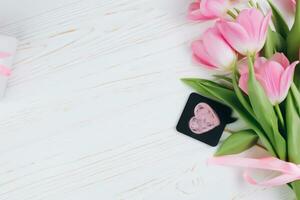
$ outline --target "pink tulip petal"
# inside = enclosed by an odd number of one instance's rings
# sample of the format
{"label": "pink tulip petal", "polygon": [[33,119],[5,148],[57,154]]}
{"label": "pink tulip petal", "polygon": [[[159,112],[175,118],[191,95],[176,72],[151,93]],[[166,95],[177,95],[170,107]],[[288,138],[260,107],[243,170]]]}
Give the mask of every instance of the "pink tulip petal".
{"label": "pink tulip petal", "polygon": [[262,49],[266,39],[268,27],[270,21],[271,13],[269,13],[265,18],[259,9],[252,8],[250,9],[245,9],[241,11],[237,18],[236,22],[228,21],[224,21],[218,22],[218,27],[220,31],[228,43],[238,52],[243,55],[250,53],[252,54],[257,53]]}
{"label": "pink tulip petal", "polygon": [[210,70],[216,70],[217,68],[217,67],[207,64],[204,63],[206,62],[202,62],[204,61],[200,59],[197,55],[193,54],[193,58],[197,63],[201,65],[201,67],[203,67]]}
{"label": "pink tulip petal", "polygon": [[247,46],[248,48],[249,38],[247,33],[245,30],[242,26],[237,23],[228,21],[221,21],[217,23],[217,26],[227,42],[236,50],[240,53],[244,55],[246,55],[248,51]]}
{"label": "pink tulip petal", "polygon": [[201,9],[201,13],[205,16],[210,17],[217,17],[221,16],[225,13],[227,9],[226,2],[225,0],[213,0],[215,1],[209,0],[202,0],[200,4]]}
{"label": "pink tulip petal", "polygon": [[[293,80],[293,76],[295,68],[299,61],[296,61],[286,67],[282,66],[287,64],[289,62],[284,55],[285,54],[276,53],[271,60],[267,60],[263,57],[259,57],[255,59],[255,76],[257,80],[261,85],[269,99],[273,105],[277,104],[281,102],[286,98],[287,94]],[[240,69],[239,70],[241,75],[239,82],[239,87],[247,94],[248,69],[247,64],[244,58],[239,65]]]}
{"label": "pink tulip petal", "polygon": [[195,3],[191,3],[188,10],[188,18],[192,20],[200,20],[206,18],[201,14],[200,9],[200,3],[198,2],[193,2]]}
{"label": "pink tulip petal", "polygon": [[11,69],[7,68],[7,66],[0,64],[0,74],[6,76],[10,76],[11,74]]}
{"label": "pink tulip petal", "polygon": [[[241,75],[239,81],[239,86],[243,92],[246,92],[244,93],[248,94],[248,75],[249,77],[248,73],[244,73],[246,74]],[[263,88],[264,88],[263,78],[258,74],[255,75],[257,81],[260,83]]]}
{"label": "pink tulip petal", "polygon": [[235,52],[224,39],[223,37],[216,26],[215,26],[211,28],[208,28],[202,36],[201,39],[196,41],[192,43],[192,50],[196,58],[195,60],[203,65],[209,66],[209,68],[215,68],[222,71],[227,71],[237,59],[237,56]]}
{"label": "pink tulip petal", "polygon": [[189,12],[188,17],[187,15],[188,19],[195,21],[204,21],[210,19],[206,17],[201,14],[200,10],[196,10],[196,11]]}
{"label": "pink tulip petal", "polygon": [[[259,41],[261,24],[259,23],[262,22],[264,20],[264,16],[263,15],[259,10],[255,9],[243,9],[238,16],[236,21],[246,30],[249,36],[249,37],[254,39],[254,41]],[[249,20],[250,19],[252,20]]]}
{"label": "pink tulip petal", "polygon": [[216,19],[217,17],[217,16],[212,14],[210,15],[204,15],[202,12],[203,9],[201,9],[201,2],[202,1],[199,0],[195,1],[196,2],[190,4],[188,11],[188,19],[196,21],[202,21]]}
{"label": "pink tulip petal", "polygon": [[280,83],[281,75],[284,71],[284,68],[278,63],[274,61],[267,61],[266,63],[261,66],[258,70],[258,77],[257,75],[258,80],[261,84],[270,100],[272,104],[274,104],[279,101],[280,97]]}
{"label": "pink tulip petal", "polygon": [[280,3],[282,3],[283,8],[288,12],[290,13],[294,13],[295,12],[296,4],[296,0],[281,0]]}
{"label": "pink tulip petal", "polygon": [[290,64],[289,60],[287,58],[283,53],[277,53],[279,52],[275,53],[272,57],[271,60],[275,61],[279,63],[285,68],[287,68]]}
{"label": "pink tulip petal", "polygon": [[254,63],[255,71],[258,70],[259,70],[260,66],[264,65],[268,60],[266,58],[262,57],[257,57],[255,60],[255,65]]}
{"label": "pink tulip petal", "polygon": [[269,11],[265,18],[263,20],[260,27],[259,38],[258,51],[260,51],[263,47],[266,40],[268,29],[271,19],[272,13]]}
{"label": "pink tulip petal", "polygon": [[244,93],[248,94],[248,74],[244,74],[240,76],[239,82],[239,86],[243,92],[246,92]]}
{"label": "pink tulip petal", "polygon": [[288,93],[288,91],[290,87],[293,80],[293,76],[295,69],[296,66],[299,62],[300,61],[296,61],[294,62],[286,68],[281,77],[280,82],[280,101],[283,101],[286,97]]}
{"label": "pink tulip petal", "polygon": [[248,73],[248,61],[246,57],[242,59],[238,62],[238,68],[240,75],[243,75]]}
{"label": "pink tulip petal", "polygon": [[193,2],[195,3],[191,3],[188,10],[188,18],[192,20],[200,20],[205,19],[205,16],[202,15],[200,11],[200,3],[198,2]]}
{"label": "pink tulip petal", "polygon": [[[243,59],[239,61],[238,65],[239,69],[239,73],[242,75],[243,74],[247,74],[248,72],[248,60],[246,57],[244,58]],[[254,68],[255,72],[259,69],[259,67],[263,65],[267,60],[266,58],[262,57],[257,57],[255,60]]]}
{"label": "pink tulip petal", "polygon": [[[235,53],[223,38],[221,34],[218,30],[218,29],[214,27],[215,28],[209,28],[203,35],[203,43],[207,53],[214,60],[209,63],[214,63],[216,66],[224,68],[229,67],[232,65],[236,58],[236,57]],[[217,52],[221,52],[221,54],[219,53]]]}
{"label": "pink tulip petal", "polygon": [[189,11],[193,11],[201,9],[200,8],[200,3],[198,2],[194,2],[192,3],[191,3],[189,7]]}
{"label": "pink tulip petal", "polygon": [[205,48],[202,40],[197,40],[199,41],[194,41],[192,44],[192,50],[196,59],[196,61],[203,65],[209,66],[212,67],[216,66],[212,59],[211,59],[209,54],[207,52]]}
{"label": "pink tulip petal", "polygon": [[6,52],[1,52],[0,50],[0,59],[9,57],[12,55],[10,53]]}

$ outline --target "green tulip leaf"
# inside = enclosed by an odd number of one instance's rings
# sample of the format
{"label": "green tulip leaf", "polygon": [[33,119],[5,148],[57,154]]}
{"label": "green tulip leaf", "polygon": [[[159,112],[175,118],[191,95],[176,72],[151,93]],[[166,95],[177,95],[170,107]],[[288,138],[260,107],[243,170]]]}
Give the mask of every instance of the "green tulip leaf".
{"label": "green tulip leaf", "polygon": [[229,89],[232,89],[232,79],[230,77],[223,75],[213,75],[215,79],[216,82],[220,83],[224,86]]}
{"label": "green tulip leaf", "polygon": [[281,52],[286,53],[286,42],[282,36],[278,33],[271,30],[269,27],[267,35],[266,42],[263,49],[263,56],[267,58],[271,58],[276,52]]}
{"label": "green tulip leaf", "polygon": [[233,83],[232,82],[231,78],[228,77],[224,75],[213,75],[216,79],[225,81],[229,83]]}
{"label": "green tulip leaf", "polygon": [[284,38],[286,38],[289,31],[289,28],[283,16],[277,8],[276,8],[271,0],[268,0],[268,2],[272,10],[272,18],[276,31]]}
{"label": "green tulip leaf", "polygon": [[300,164],[300,118],[297,112],[296,106],[295,106],[291,92],[290,92],[286,100],[286,123],[287,133],[288,153],[288,157],[289,161],[294,162],[292,163]]}
{"label": "green tulip leaf", "polygon": [[295,105],[298,115],[300,116],[300,94],[295,84],[293,83],[292,82],[291,89],[291,93],[294,101],[294,105]]}
{"label": "green tulip leaf", "polygon": [[229,136],[221,145],[215,154],[215,156],[221,156],[226,155],[237,154],[242,152],[250,148],[256,144],[258,140],[258,136],[257,135],[254,131],[250,130],[241,130],[243,131],[236,132]]}
{"label": "green tulip leaf", "polygon": [[[293,100],[293,96],[291,90],[286,100],[286,107],[285,105],[286,111],[286,123],[287,133],[288,157],[288,161],[292,162],[296,164],[300,164],[300,133],[299,135],[300,127],[300,118],[298,112],[296,108],[295,101]],[[300,194],[300,181],[296,181],[292,183],[291,183],[294,190],[297,196],[299,196]]]}

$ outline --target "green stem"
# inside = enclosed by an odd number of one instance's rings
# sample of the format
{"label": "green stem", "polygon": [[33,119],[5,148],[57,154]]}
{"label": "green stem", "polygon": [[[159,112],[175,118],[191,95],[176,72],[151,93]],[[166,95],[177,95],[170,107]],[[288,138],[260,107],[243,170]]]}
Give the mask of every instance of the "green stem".
{"label": "green stem", "polygon": [[237,77],[238,75],[237,64],[235,63],[233,68],[232,77],[233,75],[232,80],[232,84],[237,97],[238,98],[240,102],[249,113],[249,114],[255,118],[255,116],[252,108],[250,104],[246,99],[243,94],[238,85],[237,78],[239,77]]}
{"label": "green stem", "polygon": [[295,25],[297,22],[299,25],[300,21],[300,0],[297,0],[296,7],[295,22],[294,21]]}
{"label": "green stem", "polygon": [[294,102],[296,108],[299,116],[300,116],[300,95],[299,91],[294,83],[292,83],[291,88],[291,92]]}
{"label": "green stem", "polygon": [[254,56],[252,56],[252,55],[248,53],[247,56],[248,62],[249,76],[250,74],[249,79],[251,77],[255,77],[254,66],[253,67],[254,60]]}
{"label": "green stem", "polygon": [[279,119],[280,124],[283,129],[285,126],[283,116],[278,103],[277,105],[276,103],[275,108],[275,110]]}
{"label": "green stem", "polygon": [[296,200],[300,200],[300,181],[294,181],[296,182],[292,182],[291,186],[292,184],[292,188],[296,196]]}

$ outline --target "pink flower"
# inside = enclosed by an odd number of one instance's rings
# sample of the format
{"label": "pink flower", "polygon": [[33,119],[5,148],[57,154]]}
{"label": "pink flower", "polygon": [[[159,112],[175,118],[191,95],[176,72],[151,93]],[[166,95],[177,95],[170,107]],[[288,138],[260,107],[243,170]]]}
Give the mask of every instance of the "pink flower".
{"label": "pink flower", "polygon": [[296,5],[296,0],[281,0],[281,4],[282,3],[284,8],[287,9],[288,12],[293,13],[295,11]]}
{"label": "pink flower", "polygon": [[289,0],[292,5],[295,6],[296,6],[296,0]]}
{"label": "pink flower", "polygon": [[217,27],[212,27],[214,28],[209,28],[203,35],[201,39],[193,42],[192,45],[192,50],[196,61],[201,64],[205,67],[209,69],[217,69],[223,71],[225,71],[232,68],[233,65],[236,61],[237,57],[236,53],[227,43],[223,38],[219,31],[218,31]]}
{"label": "pink flower", "polygon": [[[286,97],[289,89],[293,80],[293,76],[295,68],[299,61],[296,61],[291,64],[284,54],[280,53],[276,53],[269,61],[265,58],[261,57],[256,58],[254,65],[255,74],[256,78],[263,88],[271,103],[274,105],[281,103]],[[240,74],[241,76],[239,80],[239,87],[246,93],[248,93],[247,82],[248,84],[248,69],[247,64],[242,61],[240,68]]]}
{"label": "pink flower", "polygon": [[230,0],[195,0],[195,2],[191,3],[189,9],[188,14],[188,18],[192,20],[200,21],[205,20],[210,20],[219,18],[225,15],[226,15],[226,13],[230,4]]}
{"label": "pink flower", "polygon": [[269,24],[271,17],[270,11],[265,17],[258,9],[251,8],[253,9],[245,9],[241,11],[236,20],[236,22],[223,20],[218,23],[218,27],[220,31],[228,43],[237,51],[242,55],[246,55],[249,53],[253,55],[258,52],[262,49],[266,40],[267,33]]}

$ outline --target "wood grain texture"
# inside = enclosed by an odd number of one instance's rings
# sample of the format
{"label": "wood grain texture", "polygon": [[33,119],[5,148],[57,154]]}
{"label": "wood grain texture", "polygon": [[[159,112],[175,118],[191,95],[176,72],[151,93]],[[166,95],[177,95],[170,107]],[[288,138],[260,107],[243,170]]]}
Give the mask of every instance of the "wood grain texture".
{"label": "wood grain texture", "polygon": [[179,134],[174,129],[190,90],[178,80],[182,77],[198,76],[205,77],[209,75],[192,62],[189,49],[190,41],[199,36],[206,24],[189,23],[184,16],[189,2],[185,0],[140,0],[136,1],[124,0],[115,1],[109,0],[39,0],[11,0],[0,2],[0,33],[17,37],[20,41],[16,58],[5,98],[0,103],[0,200],[117,200],[165,199],[180,200],[288,200],[294,197],[287,187],[267,188],[250,186],[241,180],[241,170],[209,166],[205,165],[205,160],[212,155],[215,149]]}

